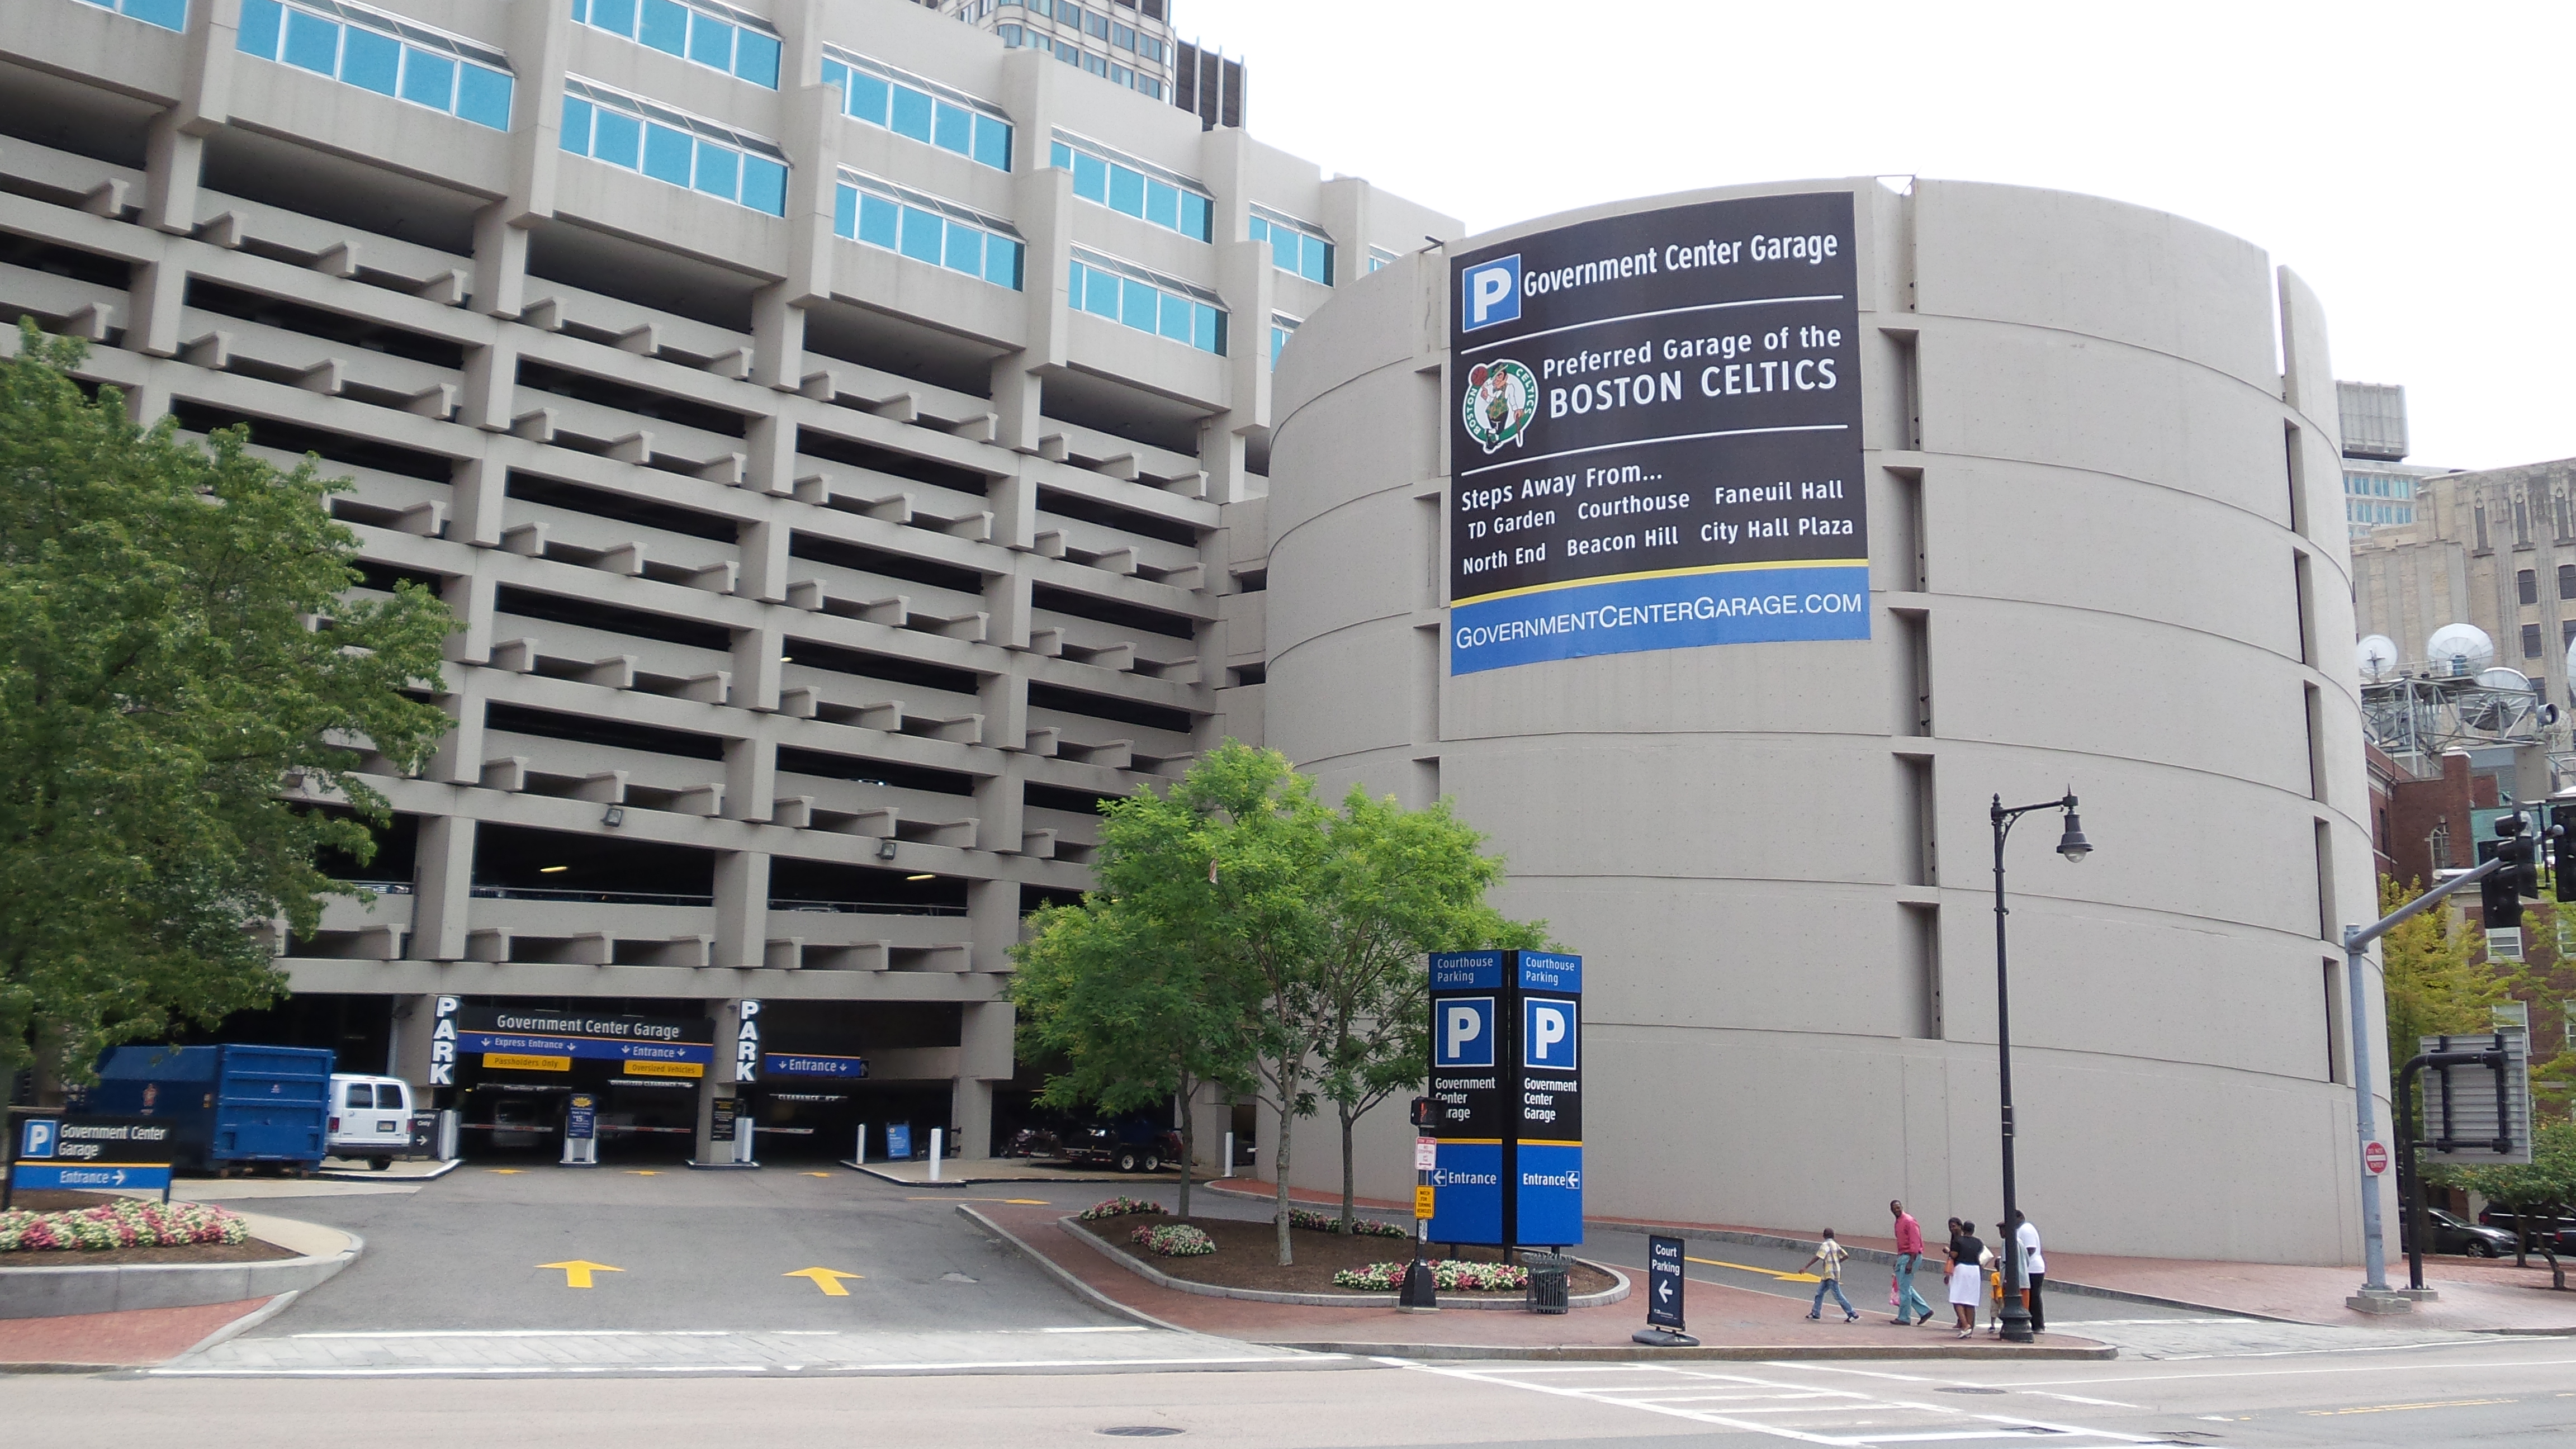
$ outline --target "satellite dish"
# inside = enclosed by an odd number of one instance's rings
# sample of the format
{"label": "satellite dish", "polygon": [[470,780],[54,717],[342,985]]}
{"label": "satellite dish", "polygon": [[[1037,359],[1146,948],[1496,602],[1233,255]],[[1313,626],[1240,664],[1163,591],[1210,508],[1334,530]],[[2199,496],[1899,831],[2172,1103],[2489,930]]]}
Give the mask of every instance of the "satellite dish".
{"label": "satellite dish", "polygon": [[2495,690],[2525,692],[2531,689],[2531,680],[2521,672],[2509,667],[2496,666],[2479,671],[2476,681],[2483,687]]}
{"label": "satellite dish", "polygon": [[2435,630],[2427,641],[2427,656],[2436,675],[2468,677],[2489,666],[2495,659],[2493,640],[2482,630],[2468,623],[2452,623]]}
{"label": "satellite dish", "polygon": [[[2356,656],[2358,669],[2363,678],[2374,681],[2384,678],[2394,670],[2399,660],[2397,647],[2393,640],[2383,635],[2374,634],[2359,640]],[[2576,672],[2571,672],[2571,678],[2576,678]]]}

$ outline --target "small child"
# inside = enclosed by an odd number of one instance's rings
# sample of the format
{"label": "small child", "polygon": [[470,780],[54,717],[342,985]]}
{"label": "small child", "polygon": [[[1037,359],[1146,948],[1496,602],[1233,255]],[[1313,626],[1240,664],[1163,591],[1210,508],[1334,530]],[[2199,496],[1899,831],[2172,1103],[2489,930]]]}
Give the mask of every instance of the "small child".
{"label": "small child", "polygon": [[1848,1257],[1848,1251],[1837,1241],[1835,1229],[1825,1228],[1818,1249],[1801,1269],[1815,1268],[1821,1276],[1808,1320],[1818,1320],[1826,1294],[1829,1290],[1846,1315],[1846,1323],[1858,1322],[1860,1315],[1851,1307],[1839,1284],[1841,1266]]}

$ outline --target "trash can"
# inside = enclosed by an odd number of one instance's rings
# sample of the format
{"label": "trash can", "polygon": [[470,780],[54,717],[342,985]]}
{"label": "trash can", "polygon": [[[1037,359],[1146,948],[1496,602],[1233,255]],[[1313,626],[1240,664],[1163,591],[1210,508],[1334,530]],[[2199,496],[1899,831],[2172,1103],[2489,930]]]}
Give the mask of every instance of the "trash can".
{"label": "trash can", "polygon": [[1527,1310],[1536,1314],[1559,1315],[1569,1312],[1569,1273],[1571,1259],[1560,1254],[1534,1252],[1522,1254],[1522,1261],[1528,1272]]}

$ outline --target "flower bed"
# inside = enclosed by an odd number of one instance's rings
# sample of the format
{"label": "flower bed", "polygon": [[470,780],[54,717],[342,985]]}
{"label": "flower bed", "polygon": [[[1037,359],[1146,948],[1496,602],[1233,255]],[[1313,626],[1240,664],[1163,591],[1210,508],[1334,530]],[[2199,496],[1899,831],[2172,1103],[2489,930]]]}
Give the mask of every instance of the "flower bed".
{"label": "flower bed", "polygon": [[1150,1214],[1163,1215],[1167,1210],[1156,1202],[1124,1197],[1118,1197],[1098,1203],[1077,1215],[1077,1220],[1087,1222],[1100,1221],[1126,1215]]}
{"label": "flower bed", "polygon": [[1164,1257],[1191,1257],[1214,1255],[1217,1251],[1216,1244],[1203,1230],[1187,1224],[1176,1223],[1141,1226],[1132,1231],[1131,1240],[1151,1252]]}
{"label": "flower bed", "polygon": [[[1295,1229],[1339,1234],[1343,1230],[1339,1215],[1292,1207],[1289,1211],[1290,1226]],[[1351,1235],[1393,1238],[1406,1241],[1412,1235],[1398,1225],[1362,1218],[1354,1218]]]}
{"label": "flower bed", "polygon": [[72,1251],[213,1244],[236,1245],[248,1241],[247,1221],[239,1214],[215,1205],[195,1203],[160,1204],[129,1199],[96,1207],[47,1213],[18,1210],[0,1214],[0,1252],[55,1250]]}
{"label": "flower bed", "polygon": [[[1451,1260],[1433,1260],[1430,1264],[1436,1288],[1445,1291],[1481,1292],[1524,1291],[1528,1286],[1528,1270],[1517,1265]],[[1399,1291],[1410,1266],[1407,1262],[1389,1262],[1334,1274],[1335,1286],[1362,1290]]]}

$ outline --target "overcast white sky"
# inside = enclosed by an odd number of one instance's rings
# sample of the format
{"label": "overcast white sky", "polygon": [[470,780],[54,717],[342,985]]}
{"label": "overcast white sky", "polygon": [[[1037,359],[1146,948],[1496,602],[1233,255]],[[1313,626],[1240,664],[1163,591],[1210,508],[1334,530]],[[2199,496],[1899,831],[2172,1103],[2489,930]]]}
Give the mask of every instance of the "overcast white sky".
{"label": "overcast white sky", "polygon": [[1917,175],[2065,188],[2165,209],[2246,237],[2306,278],[2324,298],[2338,377],[2406,385],[2417,463],[2484,468],[2576,455],[2576,284],[2567,155],[2576,117],[2576,5],[2430,0],[2415,4],[2212,3],[1737,3],[1721,0],[1173,0],[1178,32],[1249,61],[1249,129],[1268,143],[1460,217],[1472,231],[1585,204],[1700,185],[1852,175]]}

